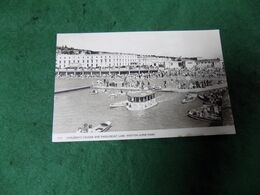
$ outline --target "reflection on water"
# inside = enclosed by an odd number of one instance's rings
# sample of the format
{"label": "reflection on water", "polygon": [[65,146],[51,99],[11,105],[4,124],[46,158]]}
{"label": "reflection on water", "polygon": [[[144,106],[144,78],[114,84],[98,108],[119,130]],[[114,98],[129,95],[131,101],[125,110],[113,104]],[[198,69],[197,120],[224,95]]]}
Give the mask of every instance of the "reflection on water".
{"label": "reflection on water", "polygon": [[209,126],[208,122],[197,121],[186,116],[187,111],[195,107],[202,105],[202,102],[198,99],[193,102],[186,104],[181,104],[182,99],[184,98],[185,94],[175,93],[158,93],[156,94],[159,104],[149,109],[140,111],[130,111],[123,107],[109,109],[109,104],[117,102],[127,99],[125,95],[119,95],[116,97],[110,95],[116,92],[115,91],[101,92],[97,94],[91,94],[91,89],[86,89],[77,91],[64,93],[55,95],[54,104],[54,113],[53,132],[76,132],[78,128],[84,123],[91,124],[95,126],[102,122],[108,121],[112,121],[112,127],[109,131],[145,130],[162,129],[179,128],[196,127]]}

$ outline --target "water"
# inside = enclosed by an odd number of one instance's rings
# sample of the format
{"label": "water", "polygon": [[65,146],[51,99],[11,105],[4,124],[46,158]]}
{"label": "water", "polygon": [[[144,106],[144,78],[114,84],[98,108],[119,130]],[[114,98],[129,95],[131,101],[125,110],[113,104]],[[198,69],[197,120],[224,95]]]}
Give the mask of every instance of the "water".
{"label": "water", "polygon": [[[108,131],[119,131],[142,130],[164,129],[177,128],[185,128],[209,126],[209,123],[192,119],[186,116],[188,110],[201,106],[202,102],[198,99],[188,104],[180,104],[185,95],[180,93],[158,93],[156,94],[159,104],[149,109],[141,111],[130,111],[123,107],[110,109],[109,104],[117,102],[127,99],[125,95],[120,95],[114,98],[109,94],[116,93],[115,91],[104,92],[93,95],[91,93],[91,88],[77,91],[57,94],[55,96],[53,131],[61,133],[70,132],[76,132],[78,128],[84,123],[91,124],[95,126],[102,122],[108,121],[112,121],[112,128]],[[84,86],[83,84],[88,83],[87,81],[77,80],[60,80],[56,79],[56,89],[59,88],[65,89],[65,86],[74,87]]]}

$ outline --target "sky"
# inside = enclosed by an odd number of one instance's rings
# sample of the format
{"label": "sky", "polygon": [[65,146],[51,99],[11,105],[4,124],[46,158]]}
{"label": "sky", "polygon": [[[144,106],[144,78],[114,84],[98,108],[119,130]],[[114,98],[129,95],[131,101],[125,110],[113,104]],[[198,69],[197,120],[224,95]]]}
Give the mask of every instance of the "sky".
{"label": "sky", "polygon": [[82,49],[98,51],[113,52],[131,53],[147,55],[156,55],[178,57],[191,57],[214,58],[218,58],[223,59],[219,30],[205,30],[199,31],[158,31],[136,32],[128,32],[106,33],[73,33],[57,34],[57,46],[63,46],[72,47],[78,49]]}

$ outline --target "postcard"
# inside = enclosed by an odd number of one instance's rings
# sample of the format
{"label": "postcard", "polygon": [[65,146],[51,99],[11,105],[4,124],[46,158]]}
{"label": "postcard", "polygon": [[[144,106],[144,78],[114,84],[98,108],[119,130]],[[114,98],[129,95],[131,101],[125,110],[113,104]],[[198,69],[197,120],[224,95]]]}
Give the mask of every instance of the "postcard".
{"label": "postcard", "polygon": [[57,34],[55,76],[54,108],[52,142],[92,141],[111,140],[144,139],[231,134],[236,134],[233,118],[227,83],[219,30],[198,30],[194,31],[167,31],[96,33],[73,33]]}

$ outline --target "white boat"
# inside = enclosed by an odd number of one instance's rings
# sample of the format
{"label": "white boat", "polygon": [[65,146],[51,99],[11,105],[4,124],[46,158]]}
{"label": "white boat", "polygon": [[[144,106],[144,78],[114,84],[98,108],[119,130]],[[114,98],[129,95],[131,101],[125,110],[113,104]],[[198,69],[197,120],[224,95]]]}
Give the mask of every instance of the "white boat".
{"label": "white boat", "polygon": [[112,127],[112,123],[109,121],[105,121],[107,122],[102,123],[96,127],[95,126],[95,131],[99,132],[103,132],[107,131]]}
{"label": "white boat", "polygon": [[90,92],[91,95],[95,95],[98,94],[98,91],[94,89]]}
{"label": "white boat", "polygon": [[109,94],[109,97],[117,97],[121,95],[125,95],[125,92],[121,91],[122,92],[113,93]]}
{"label": "white boat", "polygon": [[96,127],[92,127],[92,125],[88,125],[87,123],[83,124],[83,126],[78,128],[77,133],[90,133],[101,132],[105,132],[109,130],[112,126],[112,122],[108,121],[101,123],[97,126]]}
{"label": "white boat", "polygon": [[128,92],[127,94],[127,98],[126,107],[127,109],[132,111],[143,110],[150,108],[158,104],[155,97],[155,92],[151,91],[134,91],[132,92]]}
{"label": "white boat", "polygon": [[110,108],[124,107],[126,106],[127,101],[121,101],[119,102],[118,102],[110,104]]}

